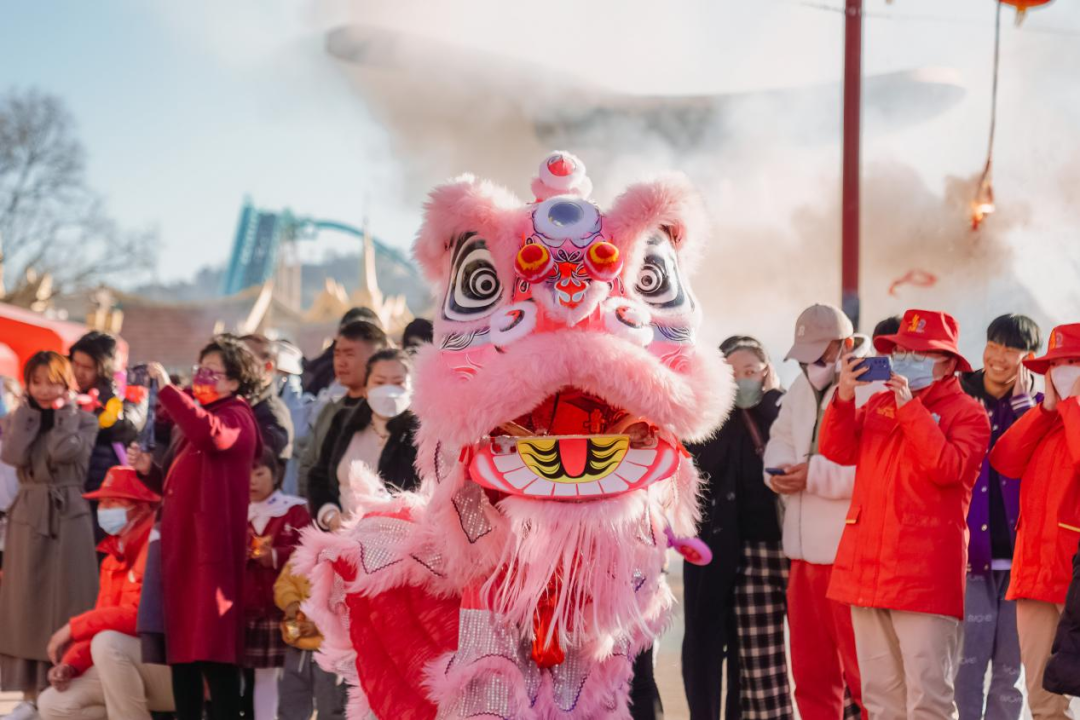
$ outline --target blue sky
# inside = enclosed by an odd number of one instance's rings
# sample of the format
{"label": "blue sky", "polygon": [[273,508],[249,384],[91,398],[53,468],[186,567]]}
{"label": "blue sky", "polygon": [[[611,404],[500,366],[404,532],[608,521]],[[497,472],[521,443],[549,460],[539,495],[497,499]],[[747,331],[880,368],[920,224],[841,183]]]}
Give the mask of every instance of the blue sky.
{"label": "blue sky", "polygon": [[[368,143],[386,142],[322,51],[322,31],[306,24],[301,15],[275,11],[270,3],[224,3],[202,3],[88,2],[64,1],[4,3],[0,11],[0,87],[33,86],[60,96],[69,105],[88,151],[90,182],[107,195],[110,211],[127,226],[156,225],[161,233],[159,276],[166,279],[187,276],[200,266],[225,260],[243,197],[249,192],[259,204],[273,207],[288,203],[299,212],[313,212],[348,222],[360,223],[365,188],[380,181],[367,165]],[[389,232],[407,242],[408,226]]]}
{"label": "blue sky", "polygon": [[[323,46],[327,30],[344,22],[369,22],[541,62],[607,86],[642,92],[751,90],[835,79],[840,68],[841,22],[830,12],[796,0],[689,1],[675,8],[642,1],[599,0],[587,7],[565,0],[515,9],[487,0],[436,3],[260,0],[138,2],[134,0],[38,0],[2,3],[0,13],[0,88],[34,86],[61,96],[71,108],[88,151],[91,182],[107,196],[111,212],[126,226],[156,225],[162,233],[158,279],[188,277],[199,267],[226,261],[242,198],[249,193],[263,207],[291,206],[296,211],[358,224],[367,211],[377,234],[400,247],[408,246],[420,215],[416,196],[405,192],[402,169],[418,159],[392,152],[392,137]],[[992,0],[895,0],[866,0],[869,11],[893,17],[867,20],[867,72],[936,65],[960,68],[972,86],[962,108],[937,124],[931,143],[924,128],[867,145],[867,159],[902,155],[930,182],[978,167],[984,150]],[[1080,43],[1080,37],[1050,34],[1046,31],[1080,29],[1080,4],[1060,0],[1028,18],[1029,33],[1006,24],[1004,86],[1024,89],[1024,106],[1013,91],[1001,118],[1000,164],[1021,156],[1025,165],[1002,173],[1006,190],[1011,176],[1021,185],[1062,149],[1042,136],[1047,116],[1051,127],[1075,126],[1079,82],[1075,55],[1061,52]],[[1030,70],[1051,66],[1058,57],[1065,65],[1049,76]],[[352,242],[325,240],[320,248],[347,248]]]}

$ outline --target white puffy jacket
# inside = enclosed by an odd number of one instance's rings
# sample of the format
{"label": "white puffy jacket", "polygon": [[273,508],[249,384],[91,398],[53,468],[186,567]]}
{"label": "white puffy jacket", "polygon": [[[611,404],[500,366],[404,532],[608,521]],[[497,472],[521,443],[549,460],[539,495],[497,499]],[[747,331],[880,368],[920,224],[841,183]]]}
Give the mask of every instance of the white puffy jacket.
{"label": "white puffy jacket", "polygon": [[[787,557],[816,564],[831,565],[834,561],[850,504],[855,476],[855,466],[841,466],[816,453],[809,458],[806,489],[800,493],[780,496],[784,504],[783,535],[783,549]],[[818,410],[815,393],[805,374],[801,372],[783,398],[779,414],[771,429],[764,456],[764,467],[769,468],[805,462],[810,452]],[[831,402],[836,389],[835,384],[824,393],[821,408]],[[765,473],[765,482],[771,488],[771,476]],[[859,350],[870,351],[867,342]]]}

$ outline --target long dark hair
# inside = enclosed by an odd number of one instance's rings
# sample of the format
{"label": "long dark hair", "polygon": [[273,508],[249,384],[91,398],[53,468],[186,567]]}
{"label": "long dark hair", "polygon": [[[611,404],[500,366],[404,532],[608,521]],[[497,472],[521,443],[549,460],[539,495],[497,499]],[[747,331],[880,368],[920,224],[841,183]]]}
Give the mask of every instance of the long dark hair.
{"label": "long dark hair", "polygon": [[226,377],[239,383],[237,395],[250,400],[261,389],[262,375],[261,369],[255,356],[239,338],[232,334],[220,334],[213,337],[212,341],[201,350],[199,356],[200,363],[208,354],[217,353],[221,356],[225,369]]}
{"label": "long dark hair", "polygon": [[90,331],[77,340],[70,348],[68,357],[73,360],[75,352],[82,352],[92,359],[96,365],[97,383],[112,383],[117,355],[117,343],[115,338],[109,334],[97,331]]}

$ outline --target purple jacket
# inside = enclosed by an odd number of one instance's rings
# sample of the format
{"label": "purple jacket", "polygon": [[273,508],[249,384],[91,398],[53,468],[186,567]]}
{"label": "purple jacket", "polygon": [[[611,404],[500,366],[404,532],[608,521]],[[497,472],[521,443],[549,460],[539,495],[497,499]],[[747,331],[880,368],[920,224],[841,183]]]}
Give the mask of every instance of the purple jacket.
{"label": "purple jacket", "polygon": [[[990,466],[988,450],[972,493],[972,498],[967,520],[970,534],[968,572],[977,575],[990,575],[993,556],[990,526],[991,518],[991,481],[998,481],[1011,540],[1014,544],[1020,505],[1020,480],[1002,477]],[[1011,395],[998,399],[988,395],[983,387],[983,370],[962,376],[962,385],[965,391],[983,404],[991,424],[991,449],[1000,437],[1029,409],[1042,400],[1042,394],[1037,392],[1034,398],[1029,394]]]}

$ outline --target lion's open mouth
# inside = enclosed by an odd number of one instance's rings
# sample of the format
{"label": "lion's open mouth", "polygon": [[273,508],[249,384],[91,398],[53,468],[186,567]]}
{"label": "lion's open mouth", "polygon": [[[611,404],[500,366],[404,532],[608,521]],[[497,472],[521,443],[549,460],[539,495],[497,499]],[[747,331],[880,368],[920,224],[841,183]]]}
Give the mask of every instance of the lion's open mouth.
{"label": "lion's open mouth", "polygon": [[631,414],[606,402],[602,398],[571,388],[565,388],[550,396],[529,413],[499,426],[472,448],[468,464],[471,479],[485,488],[509,494],[568,500],[592,499],[620,494],[644,487],[674,474],[679,462],[678,443],[646,419]]}

